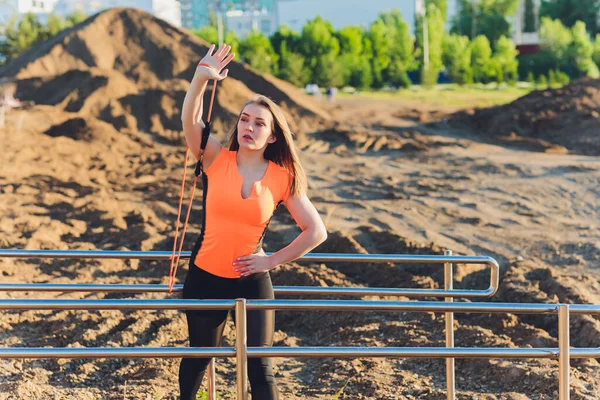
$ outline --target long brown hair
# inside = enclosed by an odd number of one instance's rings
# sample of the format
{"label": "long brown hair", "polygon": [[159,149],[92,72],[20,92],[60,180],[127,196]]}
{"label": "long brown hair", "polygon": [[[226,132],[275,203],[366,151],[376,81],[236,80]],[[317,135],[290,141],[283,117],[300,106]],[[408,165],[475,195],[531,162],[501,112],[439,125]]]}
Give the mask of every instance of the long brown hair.
{"label": "long brown hair", "polygon": [[[264,152],[264,158],[271,161],[284,168],[292,175],[292,181],[290,194],[295,195],[307,192],[307,178],[299,159],[295,144],[293,138],[293,134],[280,107],[267,97],[262,95],[257,95],[246,103],[242,109],[238,118],[238,122],[245,107],[250,104],[256,104],[264,107],[269,110],[273,118],[272,132],[276,138],[275,142],[268,144]],[[229,150],[236,151],[239,149],[237,122],[228,141]]]}

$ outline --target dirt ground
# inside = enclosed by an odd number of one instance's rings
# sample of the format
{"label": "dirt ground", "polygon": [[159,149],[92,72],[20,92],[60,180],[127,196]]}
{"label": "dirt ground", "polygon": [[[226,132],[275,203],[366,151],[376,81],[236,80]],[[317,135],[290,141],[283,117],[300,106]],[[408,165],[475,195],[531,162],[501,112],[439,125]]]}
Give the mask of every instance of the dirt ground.
{"label": "dirt ground", "polygon": [[[597,157],[533,152],[475,142],[444,126],[445,110],[432,110],[399,103],[342,99],[330,109],[337,128],[305,135],[301,144],[303,160],[311,179],[310,195],[327,224],[330,239],[315,251],[417,254],[438,254],[449,248],[457,254],[494,256],[501,264],[501,289],[492,301],[599,303],[598,200],[600,161]],[[4,132],[4,158],[0,175],[2,247],[37,249],[99,249],[170,250],[183,148],[148,141],[143,135],[80,140],[31,132],[48,117],[40,109],[21,120],[22,110],[9,113],[7,126],[21,122],[21,131]],[[174,398],[178,360],[2,360],[1,398]],[[362,359],[358,360],[278,359],[276,370],[283,398],[330,399],[343,388],[341,398],[356,399],[444,398],[444,360]],[[1,320],[0,342],[5,346],[186,346],[185,319],[176,311],[5,312]],[[276,345],[443,346],[443,319],[430,314],[278,312]],[[550,399],[557,396],[557,362],[548,360],[457,360],[457,386],[460,399]],[[2,259],[3,282],[165,283],[168,266],[166,262],[104,260],[91,261]],[[439,288],[444,277],[438,267],[349,264],[289,264],[272,273],[276,285],[378,286]],[[456,346],[557,347],[556,318],[521,315],[458,315],[456,321]],[[572,398],[594,399],[599,392],[599,369],[596,360],[573,361]],[[274,251],[290,242],[298,231],[284,207],[275,216],[266,239],[267,251]],[[574,347],[596,347],[600,338],[600,322],[592,317],[573,317],[571,339]],[[490,275],[479,266],[457,266],[455,287],[486,288]],[[218,361],[218,390],[224,398],[234,395],[234,360]],[[37,297],[96,298],[85,294],[2,293],[5,298]],[[200,210],[195,209],[186,242],[189,249],[198,231]],[[416,112],[428,116],[426,125],[413,118]],[[226,342],[233,344],[233,332],[228,328]],[[164,298],[150,293],[139,298]],[[102,298],[122,298],[118,295],[98,295]],[[182,266],[178,279],[186,275]]]}
{"label": "dirt ground", "polygon": [[[544,141],[512,140],[490,130],[480,116],[489,111],[434,107],[398,101],[340,97],[335,105],[317,101],[275,79],[262,76],[240,64],[235,66],[217,96],[219,138],[223,138],[242,103],[259,88],[283,104],[296,132],[302,160],[309,175],[309,195],[326,222],[330,238],[314,252],[424,254],[441,254],[448,248],[458,255],[489,255],[501,265],[500,289],[491,302],[600,303],[600,158],[574,142],[544,136]],[[178,112],[189,74],[187,64],[205,45],[144,15],[125,10],[103,15],[40,47],[0,73],[13,78],[22,98],[36,105],[8,112],[0,137],[0,247],[34,249],[171,250],[185,146],[178,132]],[[108,359],[104,360],[0,360],[0,399],[176,399],[179,359]],[[276,359],[276,376],[284,399],[445,399],[444,360],[380,359]],[[188,346],[185,320],[179,311],[4,311],[0,319],[0,346],[39,347]],[[444,316],[428,313],[277,312],[276,346],[444,346]],[[556,360],[465,360],[456,360],[458,399],[555,399],[558,394]],[[1,259],[3,283],[166,283],[169,267],[167,261]],[[273,271],[274,285],[443,288],[443,272],[436,266],[294,262]],[[557,347],[556,316],[456,314],[456,346],[525,347]],[[600,392],[600,369],[597,360],[572,360],[572,399],[598,399]],[[265,240],[267,252],[287,245],[299,231],[283,206],[274,217]],[[600,346],[600,319],[572,315],[571,340],[574,347]],[[487,288],[490,273],[479,265],[456,266],[455,288]],[[217,382],[220,398],[235,398],[234,360],[217,361]],[[141,40],[127,42],[132,25],[157,49],[189,59],[170,62],[168,71],[140,50],[151,46]],[[126,298],[118,294],[49,293],[3,293],[0,298]],[[197,201],[184,247],[190,249],[199,231],[201,211]],[[126,50],[148,62],[134,70],[135,60],[124,57]],[[95,47],[110,40],[92,40],[107,34],[115,43],[101,50]],[[224,345],[233,345],[234,333],[228,325]],[[495,113],[515,113],[515,105],[495,109]],[[591,115],[586,129],[598,128],[598,118]],[[183,281],[187,269],[182,262],[177,279]],[[165,298],[165,294],[143,294],[137,298]],[[168,47],[175,37],[181,48]]]}

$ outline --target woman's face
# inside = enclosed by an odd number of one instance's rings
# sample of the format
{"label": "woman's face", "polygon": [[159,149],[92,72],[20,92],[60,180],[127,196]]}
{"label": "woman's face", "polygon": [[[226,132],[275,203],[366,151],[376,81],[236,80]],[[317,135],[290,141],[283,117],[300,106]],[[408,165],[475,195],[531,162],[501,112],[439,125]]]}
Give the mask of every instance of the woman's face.
{"label": "woman's face", "polygon": [[275,136],[272,132],[273,122],[273,118],[271,112],[266,108],[257,104],[251,103],[244,108],[239,119],[237,127],[237,137],[240,148],[244,147],[250,150],[264,150],[267,145],[275,141]]}

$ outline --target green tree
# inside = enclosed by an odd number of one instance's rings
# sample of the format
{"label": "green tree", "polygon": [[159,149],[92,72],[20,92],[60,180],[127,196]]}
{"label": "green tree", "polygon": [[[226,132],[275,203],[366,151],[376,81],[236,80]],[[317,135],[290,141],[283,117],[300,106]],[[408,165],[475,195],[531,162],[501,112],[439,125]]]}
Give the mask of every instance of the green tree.
{"label": "green tree", "polygon": [[335,37],[333,27],[330,22],[324,21],[321,17],[317,17],[313,20],[309,21],[304,25],[300,38],[299,48],[300,54],[304,57],[306,66],[312,73],[310,81],[315,82],[320,86],[328,86],[333,85],[337,81],[344,78],[335,73],[341,73],[341,69],[336,58],[339,54],[340,49],[339,40]]}
{"label": "green tree", "polygon": [[37,43],[47,39],[57,34],[61,31],[80,22],[86,18],[85,14],[78,13],[68,16],[64,20],[58,16],[51,14],[48,18],[47,25],[44,26],[35,14],[29,13],[23,16],[19,21],[16,16],[8,22],[5,33],[6,40],[0,44],[0,55],[5,61],[9,61],[17,57],[22,53]]}
{"label": "green tree", "polygon": [[550,69],[548,76],[548,84],[550,88],[556,87],[558,82],[556,77],[555,70]]}
{"label": "green tree", "polygon": [[368,37],[372,47],[372,53],[371,62],[373,78],[373,87],[380,88],[384,86],[384,78],[383,71],[388,67],[390,60],[388,53],[391,44],[390,39],[387,34],[387,28],[381,19],[377,19],[369,28]]}
{"label": "green tree", "polygon": [[573,67],[572,63],[568,59],[573,38],[571,30],[567,28],[558,20],[553,20],[547,17],[541,19],[540,30],[540,42],[541,50],[538,54],[534,55],[528,60],[537,75],[547,74],[550,69],[559,69],[565,71],[572,71]]}
{"label": "green tree", "polygon": [[540,44],[543,49],[554,55],[556,63],[565,62],[572,40],[572,35],[569,29],[563,25],[561,21],[557,19],[553,20],[547,17],[542,18],[540,29]]}
{"label": "green tree", "polygon": [[[389,62],[388,66],[383,72],[384,79],[390,84],[397,87],[406,87],[410,86],[410,80],[408,77],[408,72],[416,67],[414,56],[414,39],[410,33],[409,28],[398,9],[387,12],[382,12],[378,18],[384,23],[387,28],[387,33],[389,40]],[[445,0],[442,3],[445,7]]]}
{"label": "green tree", "polygon": [[457,0],[457,12],[452,21],[451,33],[455,33],[461,35],[465,35],[472,39],[481,34],[487,37],[490,43],[496,43],[501,36],[510,36],[511,30],[511,26],[506,17],[512,17],[517,10],[519,0]]}
{"label": "green tree", "polygon": [[349,80],[348,84],[358,89],[364,90],[371,87],[373,82],[373,76],[371,66],[369,59],[365,57],[360,59],[359,63],[352,70]]}
{"label": "green tree", "polygon": [[[219,46],[218,31],[216,27],[212,25],[206,25],[197,30],[194,30],[191,32],[205,41],[210,44],[214,44],[218,47]],[[226,44],[231,46],[231,52],[239,55],[239,44],[240,42],[236,35],[234,31],[227,31],[224,35],[223,39]]]}
{"label": "green tree", "polygon": [[272,35],[270,39],[272,47],[278,56],[278,77],[300,87],[305,85],[308,81],[309,77],[309,72],[305,66],[305,60],[303,56],[297,52],[299,44],[300,36],[297,32],[292,31],[288,26],[283,25]]}
{"label": "green tree", "polygon": [[273,74],[277,74],[277,70],[278,56],[273,49],[269,38],[265,35],[257,31],[253,31],[246,36],[239,44],[239,52],[241,59],[259,72]]}
{"label": "green tree", "polygon": [[565,73],[561,71],[557,70],[556,75],[558,81],[561,85],[565,85],[569,84],[570,80],[569,76]]}
{"label": "green tree", "polygon": [[335,33],[340,45],[340,52],[339,56],[341,63],[344,67],[342,71],[343,77],[343,85],[347,85],[350,84],[350,80],[353,72],[360,62],[362,58],[366,58],[363,46],[363,33],[361,28],[356,26],[346,26]]}
{"label": "green tree", "polygon": [[299,87],[301,87],[308,83],[309,73],[305,67],[305,60],[300,54],[287,50],[287,46],[286,42],[282,42],[280,47],[279,60],[278,77],[291,83]]}
{"label": "green tree", "polygon": [[[421,71],[421,81],[426,85],[436,84],[438,76],[443,67],[442,56],[442,52],[443,40],[445,35],[444,20],[441,10],[432,2],[427,5],[425,16],[418,16],[416,19],[416,28],[417,58],[419,67]],[[424,23],[427,22],[428,50],[428,65],[426,65],[424,46]]]}
{"label": "green tree", "polygon": [[363,90],[372,87],[373,83],[372,58],[373,56],[373,45],[366,32],[364,33],[362,43],[364,57],[361,57],[357,65],[353,66],[349,81],[349,84],[354,87]]}
{"label": "green tree", "polygon": [[454,83],[463,84],[467,84],[472,83],[473,79],[471,64],[472,54],[471,56],[472,48],[467,36],[461,36],[453,34],[445,37],[443,45],[443,61],[449,75]]}
{"label": "green tree", "polygon": [[502,36],[496,44],[496,49],[493,57],[497,64],[497,68],[502,72],[498,72],[499,76],[502,75],[502,81],[511,83],[517,81],[518,71],[518,65],[517,56],[518,52],[514,43],[506,37]]}
{"label": "green tree", "polygon": [[540,89],[547,89],[548,85],[547,79],[545,75],[543,74],[541,74],[538,78],[538,85]]}
{"label": "green tree", "polygon": [[224,35],[223,39],[225,43],[231,46],[231,52],[237,54],[239,54],[240,39],[237,36],[234,31],[227,31]]}
{"label": "green tree", "polygon": [[489,40],[484,35],[478,35],[471,43],[471,65],[473,73],[473,78],[475,82],[487,83],[494,79],[496,75],[491,66],[492,52],[491,46]]}
{"label": "green tree", "polygon": [[598,67],[594,62],[592,56],[593,56],[594,48],[589,35],[586,30],[585,23],[581,21],[579,21],[571,28],[572,38],[569,57],[572,61],[577,75],[582,76],[587,76],[593,78],[600,78],[600,73]]}
{"label": "green tree", "polygon": [[599,17],[600,9],[600,0],[542,0],[540,8],[540,17],[547,17],[559,20],[567,27],[573,27],[577,21],[584,21],[589,32],[593,35],[600,33]]}
{"label": "green tree", "polygon": [[537,27],[536,25],[536,21],[534,5],[534,0],[526,0],[525,2],[524,23],[524,27],[523,32],[535,32]]}
{"label": "green tree", "polygon": [[594,48],[581,23],[572,29],[567,28],[560,20],[545,17],[541,19],[540,30],[540,42],[541,50],[538,54],[533,54],[520,57],[521,63],[520,72],[521,76],[531,70],[537,76],[542,74],[548,75],[550,70],[567,72],[570,76],[577,77],[587,74],[588,69],[593,76],[595,68],[591,64],[589,60],[590,45],[592,48],[592,60],[594,60]]}
{"label": "green tree", "polygon": [[441,11],[444,21],[446,21],[447,15],[447,0],[425,0],[425,7],[429,6],[429,4],[433,4],[434,5]]}
{"label": "green tree", "polygon": [[600,66],[600,34],[597,34],[595,38],[594,45],[593,56],[592,56],[594,61],[599,68]]}
{"label": "green tree", "polygon": [[205,41],[210,44],[214,44],[218,46],[218,32],[217,28],[211,25],[206,25],[196,30],[191,32]]}
{"label": "green tree", "polygon": [[61,31],[66,28],[68,23],[59,16],[52,14],[48,16],[48,19],[46,29],[46,35],[48,38],[55,35]]}
{"label": "green tree", "polygon": [[285,45],[286,50],[293,52],[298,52],[298,48],[300,39],[300,34],[294,31],[287,25],[281,25],[278,29],[270,38],[271,43],[274,50],[279,54],[281,47]]}
{"label": "green tree", "polygon": [[6,39],[1,49],[2,55],[7,62],[17,57],[36,43],[48,37],[46,30],[34,13],[28,13],[23,16],[21,20],[17,22],[17,17],[14,17],[8,22],[5,33]]}
{"label": "green tree", "polygon": [[531,87],[535,88],[535,78],[532,72],[530,71],[527,75],[526,81],[530,84]]}
{"label": "green tree", "polygon": [[79,10],[77,10],[72,14],[66,16],[66,24],[68,27],[76,25],[82,22],[88,18],[86,14]]}

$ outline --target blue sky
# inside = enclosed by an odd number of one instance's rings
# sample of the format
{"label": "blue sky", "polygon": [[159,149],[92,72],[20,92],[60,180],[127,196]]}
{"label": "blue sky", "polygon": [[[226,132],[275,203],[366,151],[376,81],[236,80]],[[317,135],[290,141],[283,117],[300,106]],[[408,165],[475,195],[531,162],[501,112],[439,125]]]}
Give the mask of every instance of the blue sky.
{"label": "blue sky", "polygon": [[[279,4],[280,23],[286,24],[295,30],[300,31],[302,27],[307,20],[312,19],[318,15],[331,22],[336,29],[349,25],[363,25],[367,26],[375,20],[380,11],[398,8],[401,12],[405,20],[412,29],[414,21],[414,6],[415,0],[294,0],[292,1],[281,1]],[[453,14],[456,0],[448,0],[449,15]]]}

